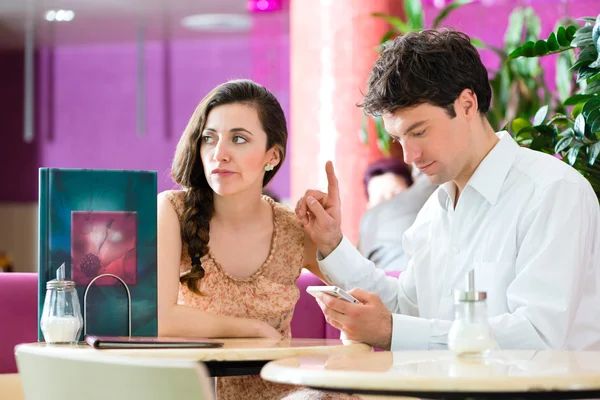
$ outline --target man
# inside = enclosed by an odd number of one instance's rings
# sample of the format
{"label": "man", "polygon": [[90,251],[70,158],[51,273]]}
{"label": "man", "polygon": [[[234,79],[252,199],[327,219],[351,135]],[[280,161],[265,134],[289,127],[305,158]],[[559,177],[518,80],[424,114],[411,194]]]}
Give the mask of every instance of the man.
{"label": "man", "polygon": [[363,304],[353,304],[323,294],[319,302],[328,321],[348,338],[391,350],[446,348],[448,332],[453,321],[453,289],[463,289],[466,273],[474,267],[476,290],[487,292],[488,318],[499,349],[600,349],[600,275],[598,267],[600,247],[600,222],[598,201],[589,183],[573,168],[551,156],[519,147],[506,132],[495,133],[486,118],[491,95],[487,72],[469,38],[461,33],[449,30],[411,33],[395,39],[382,52],[369,77],[368,90],[362,105],[368,113],[382,116],[388,133],[403,146],[405,163],[412,163],[434,183],[441,185],[428,200],[403,239],[404,249],[411,258],[407,269],[397,280],[386,276],[358,253],[340,231],[340,202],[337,182],[331,162],[326,165],[329,182],[328,193],[308,191],[298,204],[296,212],[319,249],[320,268],[329,282],[350,291]]}
{"label": "man", "polygon": [[399,159],[382,159],[368,166],[365,172],[364,181],[369,202],[368,209],[361,218],[359,233],[358,249],[361,254],[375,263],[376,267],[388,271],[402,271],[406,269],[408,261],[402,246],[402,238],[404,233],[413,223],[418,213],[437,186],[429,184],[426,175],[416,173],[414,179],[408,166]]}

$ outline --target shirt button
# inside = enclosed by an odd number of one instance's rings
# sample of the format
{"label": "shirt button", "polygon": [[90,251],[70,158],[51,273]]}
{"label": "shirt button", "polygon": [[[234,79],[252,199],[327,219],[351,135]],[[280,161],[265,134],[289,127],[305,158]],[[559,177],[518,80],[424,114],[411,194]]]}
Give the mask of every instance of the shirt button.
{"label": "shirt button", "polygon": [[454,246],[453,245],[452,252],[453,250],[454,254],[458,254],[460,251],[460,249],[458,247]]}

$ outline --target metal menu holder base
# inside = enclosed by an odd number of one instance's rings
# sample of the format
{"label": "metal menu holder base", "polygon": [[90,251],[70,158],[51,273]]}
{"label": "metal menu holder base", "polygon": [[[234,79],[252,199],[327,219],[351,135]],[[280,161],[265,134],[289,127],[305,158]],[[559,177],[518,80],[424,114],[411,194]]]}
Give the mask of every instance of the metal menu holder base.
{"label": "metal menu holder base", "polygon": [[90,288],[94,282],[100,278],[105,277],[111,277],[117,279],[122,284],[126,291],[128,300],[128,334],[131,338],[131,296],[130,291],[127,284],[119,277],[113,274],[105,273],[106,274],[101,274],[93,278],[90,282],[86,287],[84,294],[83,308],[84,330],[84,337],[87,333],[87,295]]}

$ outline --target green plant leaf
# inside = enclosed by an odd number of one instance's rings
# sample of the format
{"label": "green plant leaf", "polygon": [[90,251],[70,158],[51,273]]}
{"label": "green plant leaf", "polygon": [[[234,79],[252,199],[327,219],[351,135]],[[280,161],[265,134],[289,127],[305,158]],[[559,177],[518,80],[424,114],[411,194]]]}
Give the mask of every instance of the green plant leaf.
{"label": "green plant leaf", "polygon": [[399,18],[394,16],[389,15],[382,13],[372,13],[371,15],[374,17],[383,19],[387,22],[395,29],[400,33],[406,33],[410,31],[407,24]]}
{"label": "green plant leaf", "polygon": [[508,26],[506,30],[504,39],[505,47],[509,52],[518,47],[521,42],[523,32],[524,22],[525,17],[524,14],[524,9],[520,7],[516,7],[511,13],[509,17],[509,21]]}
{"label": "green plant leaf", "polygon": [[481,48],[487,48],[486,44],[480,39],[471,37],[471,43],[474,47]]}
{"label": "green plant leaf", "polygon": [[[594,62],[589,65],[590,68],[596,68],[596,69],[600,68],[600,54],[599,56]],[[600,44],[600,40],[598,43]]]}
{"label": "green plant leaf", "polygon": [[422,7],[421,0],[404,0],[404,8],[407,19],[407,24],[409,29],[419,31],[424,29],[424,19]]}
{"label": "green plant leaf", "polygon": [[600,69],[595,69],[595,71],[591,76],[587,78],[587,82],[590,83],[594,82],[600,79]]}
{"label": "green plant leaf", "polygon": [[579,71],[577,78],[577,82],[579,82],[593,78],[599,71],[596,70],[592,68],[586,67],[582,67]]}
{"label": "green plant leaf", "polygon": [[562,53],[557,56],[555,79],[557,91],[561,100],[565,101],[564,100],[568,98],[572,91],[572,74],[569,70],[571,66],[571,58],[570,54],[566,53]]}
{"label": "green plant leaf", "polygon": [[585,120],[584,116],[581,112],[575,119],[574,125],[573,129],[574,129],[576,139],[581,140],[583,140],[583,138],[585,134]]}
{"label": "green plant leaf", "polygon": [[550,125],[554,125],[566,127],[570,124],[570,121],[566,115],[562,114],[555,114],[555,115],[551,117],[547,124]]}
{"label": "green plant leaf", "polygon": [[537,126],[541,125],[544,121],[548,113],[548,105],[544,105],[546,106],[541,107],[536,113],[534,117],[533,124],[535,126]]}
{"label": "green plant leaf", "polygon": [[576,119],[580,114],[582,110],[584,104],[585,103],[581,102],[574,107],[571,113],[572,117],[572,118]]}
{"label": "green plant leaf", "polygon": [[535,42],[534,48],[534,52],[535,56],[543,56],[549,53],[549,48],[547,44],[544,40],[539,40]]}
{"label": "green plant leaf", "polygon": [[567,40],[566,33],[566,29],[562,26],[558,28],[556,36],[558,41],[559,45],[564,47],[569,46],[570,42],[571,41]]}
{"label": "green plant leaf", "polygon": [[594,44],[592,37],[592,32],[593,26],[584,26],[575,32],[574,38],[571,42],[571,46],[576,47],[580,47],[580,48],[592,45]]}
{"label": "green plant leaf", "polygon": [[381,139],[383,138],[378,138],[377,140],[377,144],[380,151],[384,154],[388,154],[389,153],[390,143],[389,145],[389,140]]}
{"label": "green plant leaf", "polygon": [[560,134],[562,138],[563,137],[574,137],[575,134],[573,129],[571,128],[567,128]]}
{"label": "green plant leaf", "polygon": [[572,41],[572,45],[575,47],[583,48],[588,46],[592,46],[595,44],[594,43],[590,36],[589,38],[575,39]]}
{"label": "green plant leaf", "polygon": [[547,40],[547,45],[549,50],[551,51],[555,51],[559,49],[560,47],[556,36],[554,32],[552,32]]}
{"label": "green plant leaf", "polygon": [[380,45],[382,45],[394,37],[398,34],[398,32],[394,30],[389,30],[389,31],[385,33],[382,37],[380,41]]}
{"label": "green plant leaf", "polygon": [[526,127],[522,128],[519,132],[515,133],[514,137],[522,141],[525,140],[530,140],[533,138],[538,136],[538,132],[535,128],[530,126],[531,127]]}
{"label": "green plant leaf", "polygon": [[368,145],[369,142],[368,137],[368,117],[367,115],[363,113],[361,120],[361,128],[359,132],[359,137],[361,142],[367,145]]}
{"label": "green plant leaf", "polygon": [[527,42],[513,50],[509,55],[509,59],[512,59],[520,57],[530,57],[534,56],[534,52],[535,42],[531,41]]}
{"label": "green plant leaf", "polygon": [[585,120],[590,128],[592,133],[600,132],[600,98],[596,97],[589,100],[583,106],[581,115],[586,118]]}
{"label": "green plant leaf", "polygon": [[576,162],[578,154],[580,150],[583,145],[582,143],[577,143],[571,147],[567,153],[567,156],[568,162],[571,166]]}
{"label": "green plant leaf", "polygon": [[600,94],[600,80],[594,80],[588,84],[584,91],[585,94]]}
{"label": "green plant leaf", "polygon": [[453,11],[460,7],[473,2],[475,0],[455,0],[450,2],[447,6],[442,9],[435,19],[432,25],[433,29],[437,28],[444,19]]}
{"label": "green plant leaf", "polygon": [[592,24],[596,22],[596,17],[591,17],[592,16],[588,17],[582,17],[577,19],[583,21],[585,22],[589,22],[592,23]]}
{"label": "green plant leaf", "polygon": [[572,106],[577,104],[581,102],[585,102],[591,98],[595,97],[595,95],[589,94],[577,94],[568,98],[564,101],[564,105],[567,106]]}
{"label": "green plant leaf", "polygon": [[600,53],[600,14],[599,14],[596,19],[592,32],[592,39],[595,45],[598,52]]}
{"label": "green plant leaf", "polygon": [[578,72],[581,68],[586,67],[598,58],[598,53],[594,47],[590,46],[585,48],[581,50],[577,58],[577,60],[571,68],[572,71]]}
{"label": "green plant leaf", "polygon": [[[573,25],[570,25],[566,30],[566,37],[570,44],[572,41],[574,36],[577,31],[578,27]],[[572,44],[571,45],[572,47]]]}
{"label": "green plant leaf", "polygon": [[588,159],[588,164],[593,166],[597,158],[600,153],[600,142],[596,142],[587,147]]}
{"label": "green plant leaf", "polygon": [[568,137],[564,137],[559,140],[555,147],[555,151],[557,154],[562,152],[564,150],[570,145],[573,140],[573,137],[569,136]]}
{"label": "green plant leaf", "polygon": [[525,128],[531,127],[533,125],[526,119],[522,118],[518,118],[514,120],[513,120],[510,126],[510,127],[512,131],[513,132],[518,134],[520,132]]}
{"label": "green plant leaf", "polygon": [[558,134],[558,130],[556,126],[550,125],[538,125],[534,127],[536,131],[546,138],[554,139]]}
{"label": "green plant leaf", "polygon": [[377,135],[377,141],[378,147],[384,154],[388,154],[390,145],[389,136],[383,125],[383,121],[382,121],[381,117],[374,117],[376,127]]}
{"label": "green plant leaf", "polygon": [[524,9],[525,31],[525,40],[535,40],[539,38],[541,33],[541,20],[537,15],[532,7],[527,7]]}

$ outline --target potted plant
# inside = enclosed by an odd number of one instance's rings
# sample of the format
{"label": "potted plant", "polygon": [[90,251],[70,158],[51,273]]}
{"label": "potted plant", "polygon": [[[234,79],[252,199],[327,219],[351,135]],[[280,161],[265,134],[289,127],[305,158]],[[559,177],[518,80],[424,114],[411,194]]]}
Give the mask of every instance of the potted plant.
{"label": "potted plant", "polygon": [[526,58],[536,58],[559,53],[570,53],[575,56],[575,62],[570,69],[573,78],[576,82],[573,94],[562,102],[559,112],[555,110],[551,113],[548,104],[538,109],[532,122],[524,118],[517,118],[510,122],[506,127],[520,145],[536,150],[555,155],[574,167],[588,179],[597,195],[600,199],[600,164],[596,163],[600,150],[600,14],[596,17],[585,17],[580,19],[584,25],[560,26],[544,40],[528,41],[517,48],[509,55],[509,59]]}

